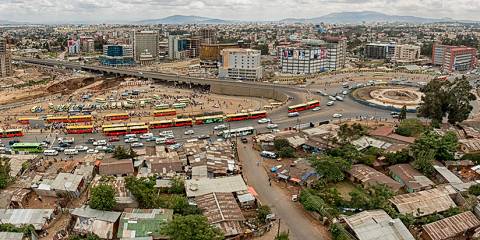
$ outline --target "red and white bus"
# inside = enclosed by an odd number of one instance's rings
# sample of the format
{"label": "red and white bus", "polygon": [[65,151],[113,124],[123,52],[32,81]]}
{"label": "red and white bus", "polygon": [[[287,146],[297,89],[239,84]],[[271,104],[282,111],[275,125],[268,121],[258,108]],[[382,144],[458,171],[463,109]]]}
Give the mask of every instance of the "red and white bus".
{"label": "red and white bus", "polygon": [[3,138],[21,137],[24,136],[23,131],[22,129],[9,129],[5,130],[0,130],[0,137]]}
{"label": "red and white bus", "polygon": [[149,131],[149,127],[146,125],[142,126],[135,126],[129,127],[129,133],[134,134],[141,134],[148,133]]}
{"label": "red and white bus", "polygon": [[257,111],[253,112],[250,112],[250,117],[248,118],[252,119],[256,119],[265,118],[267,117],[267,112],[265,111]]}
{"label": "red and white bus", "polygon": [[92,122],[93,120],[93,116],[91,115],[77,115],[75,116],[69,116],[69,121],[70,123],[87,122]]}
{"label": "red and white bus", "polygon": [[186,118],[184,119],[175,119],[173,120],[174,126],[175,127],[189,126],[193,126],[193,120],[190,118]]}
{"label": "red and white bus", "polygon": [[103,133],[107,136],[117,136],[124,135],[128,134],[128,128],[126,127],[119,127],[115,128],[107,128],[103,129]]}
{"label": "red and white bus", "polygon": [[312,101],[302,104],[291,106],[288,107],[288,112],[290,113],[294,112],[298,112],[307,110],[315,108],[320,106],[320,102],[317,100],[313,100],[315,101]]}
{"label": "red and white bus", "polygon": [[40,120],[37,118],[30,117],[26,117],[24,118],[19,118],[17,121],[18,123],[23,124],[29,124],[30,122],[30,120]]}
{"label": "red and white bus", "polygon": [[248,120],[250,118],[250,114],[248,113],[239,113],[235,114],[230,114],[226,115],[225,120],[225,121],[229,122],[234,121],[239,121]]}
{"label": "red and white bus", "polygon": [[120,113],[116,114],[109,114],[104,117],[106,119],[104,120],[110,121],[127,120],[129,119],[129,114],[127,113]]}
{"label": "red and white bus", "polygon": [[66,129],[67,133],[70,134],[80,134],[93,133],[93,129],[94,129],[93,125],[83,125],[79,126],[67,126]]}
{"label": "red and white bus", "polygon": [[171,120],[165,120],[163,121],[156,121],[150,122],[150,128],[153,129],[169,128],[174,126],[173,121]]}
{"label": "red and white bus", "polygon": [[153,116],[154,114],[154,117],[172,116],[176,116],[177,113],[175,109],[163,109],[165,110],[160,110],[154,111]]}

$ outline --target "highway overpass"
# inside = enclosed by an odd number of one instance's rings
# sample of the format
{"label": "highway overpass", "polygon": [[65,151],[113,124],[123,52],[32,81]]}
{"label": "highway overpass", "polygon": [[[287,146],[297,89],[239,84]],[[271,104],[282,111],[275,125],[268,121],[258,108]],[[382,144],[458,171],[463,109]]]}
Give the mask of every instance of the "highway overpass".
{"label": "highway overpass", "polygon": [[207,78],[196,78],[175,74],[169,74],[154,72],[134,70],[128,69],[94,65],[88,65],[63,61],[27,58],[15,58],[13,59],[19,64],[31,64],[40,66],[57,67],[67,69],[78,70],[103,74],[106,75],[114,75],[120,77],[131,77],[142,78],[154,81],[169,82],[174,82],[180,84],[187,84],[209,86],[213,93],[228,95],[244,96],[268,98],[283,102],[288,100],[288,92],[296,91],[288,86],[280,86],[268,83],[247,81],[223,80]]}

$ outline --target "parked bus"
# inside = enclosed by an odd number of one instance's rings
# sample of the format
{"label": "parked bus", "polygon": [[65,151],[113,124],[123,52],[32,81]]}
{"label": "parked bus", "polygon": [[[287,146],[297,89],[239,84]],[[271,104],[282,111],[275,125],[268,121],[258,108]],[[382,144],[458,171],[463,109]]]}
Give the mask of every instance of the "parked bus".
{"label": "parked bus", "polygon": [[185,103],[174,103],[176,104],[172,104],[172,108],[179,109],[181,109],[186,108],[187,104]]}
{"label": "parked bus", "polygon": [[115,128],[107,128],[103,129],[103,133],[107,136],[117,136],[124,135],[128,134],[128,128],[126,127],[119,127]]}
{"label": "parked bus", "polygon": [[224,138],[237,137],[247,136],[250,135],[254,134],[255,130],[253,127],[246,127],[242,128],[228,130],[224,130],[222,134]]}
{"label": "parked bus", "polygon": [[169,128],[174,126],[173,121],[171,120],[165,120],[161,121],[154,121],[149,123],[149,127],[152,129],[156,129]]}
{"label": "parked bus", "polygon": [[169,128],[174,126],[173,121],[171,120],[164,120],[160,121],[153,121],[149,123],[150,130],[151,129],[156,129]]}
{"label": "parked bus", "polygon": [[182,103],[187,103],[185,104],[190,103],[190,99],[186,98],[181,98],[183,99],[178,99],[177,102]]}
{"label": "parked bus", "polygon": [[252,119],[256,119],[265,118],[267,117],[267,112],[265,111],[258,111],[254,112],[250,112],[250,117],[248,118]]}
{"label": "parked bus", "polygon": [[186,118],[184,119],[175,119],[173,120],[175,128],[176,127],[189,126],[193,126],[193,120],[190,118]]}
{"label": "parked bus", "polygon": [[93,116],[91,115],[77,115],[75,116],[69,116],[69,122],[73,123],[84,122],[92,122],[93,120]]}
{"label": "parked bus", "polygon": [[226,115],[225,120],[225,121],[229,122],[234,121],[239,121],[248,120],[250,116],[249,113],[238,113],[236,114],[230,114]]}
{"label": "parked bus", "polygon": [[168,104],[158,104],[160,105],[155,105],[155,109],[158,110],[162,110],[171,108],[170,107],[170,105]]}
{"label": "parked bus", "polygon": [[141,134],[148,133],[149,131],[149,127],[146,125],[142,126],[135,126],[129,127],[129,133],[132,134]]}
{"label": "parked bus", "polygon": [[177,113],[175,109],[163,109],[165,110],[160,110],[154,111],[154,117],[172,116],[175,116]]}
{"label": "parked bus", "polygon": [[118,128],[127,126],[123,123],[118,123],[118,124],[102,125],[102,129],[113,128]]}
{"label": "parked bus", "polygon": [[67,126],[66,129],[67,133],[70,134],[80,134],[93,133],[93,129],[94,129],[93,125],[84,125],[80,126]]}
{"label": "parked bus", "polygon": [[127,123],[126,125],[127,127],[142,126],[148,126],[148,124],[144,122],[137,122],[133,123]]}
{"label": "parked bus", "polygon": [[22,129],[8,129],[6,130],[0,130],[0,137],[3,138],[7,138],[20,137],[24,136],[23,131]]}
{"label": "parked bus", "polygon": [[51,116],[46,118],[47,123],[68,123],[69,121],[69,117],[67,116]]}
{"label": "parked bus", "polygon": [[224,121],[223,115],[216,115],[214,116],[209,116],[199,117],[195,118],[195,124],[197,125],[208,124],[215,123],[219,123]]}
{"label": "parked bus", "polygon": [[320,102],[317,100],[313,100],[315,101],[312,101],[302,104],[291,106],[288,107],[288,112],[290,113],[294,112],[298,112],[307,110],[315,108],[320,106]]}
{"label": "parked bus", "polygon": [[119,113],[117,114],[109,114],[104,117],[106,119],[104,120],[111,121],[124,120],[128,120],[129,118],[129,114],[127,113]]}
{"label": "parked bus", "polygon": [[19,118],[17,121],[18,123],[23,124],[29,124],[30,122],[30,120],[39,120],[38,118],[26,117],[24,118]]}
{"label": "parked bus", "polygon": [[43,148],[42,148],[40,143],[14,143],[12,146],[12,150],[13,150],[16,152],[20,152],[37,153],[41,153],[43,152]]}
{"label": "parked bus", "polygon": [[102,98],[97,98],[94,100],[98,103],[106,103],[107,102],[106,99]]}

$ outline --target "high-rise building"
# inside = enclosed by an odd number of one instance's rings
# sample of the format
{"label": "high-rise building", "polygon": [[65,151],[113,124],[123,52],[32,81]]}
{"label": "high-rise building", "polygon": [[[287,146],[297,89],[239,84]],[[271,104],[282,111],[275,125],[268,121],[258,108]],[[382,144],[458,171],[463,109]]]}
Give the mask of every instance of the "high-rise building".
{"label": "high-rise building", "polygon": [[346,59],[346,39],[342,38],[327,38],[326,41],[322,40],[305,40],[302,47],[287,47],[279,48],[277,52],[280,60],[281,72],[292,74],[312,74],[327,71],[335,71],[344,67]]}
{"label": "high-rise building", "polygon": [[131,66],[135,64],[132,47],[128,45],[104,45],[103,48],[103,54],[100,58],[100,62],[104,65],[109,66]]}
{"label": "high-rise building", "polygon": [[200,30],[200,36],[202,45],[203,44],[213,44],[217,43],[217,33],[215,29],[211,28],[204,28]]}
{"label": "high-rise building", "polygon": [[263,78],[263,69],[261,65],[261,52],[260,50],[233,48],[221,50],[222,60],[222,65],[219,69],[219,78],[227,78],[243,80],[249,80],[254,81]]}
{"label": "high-rise building", "polygon": [[475,68],[477,64],[477,51],[475,48],[460,46],[452,46],[446,45],[434,44],[432,51],[432,64],[439,66],[445,71],[451,72],[456,71],[467,71],[471,70]]}
{"label": "high-rise building", "polygon": [[80,36],[80,50],[83,52],[90,53],[95,51],[94,39],[91,37],[86,37],[82,36],[81,38]]}
{"label": "high-rise building", "polygon": [[178,59],[193,58],[198,57],[200,53],[200,49],[201,39],[200,37],[193,37],[186,35],[170,35],[168,41],[168,59]]}
{"label": "high-rise building", "polygon": [[6,39],[0,37],[0,77],[7,77],[12,75],[13,73],[11,61],[11,55],[9,51]]}
{"label": "high-rise building", "polygon": [[420,57],[420,53],[421,49],[420,46],[404,44],[400,44],[402,45],[396,45],[395,48],[394,55],[392,59],[393,61],[397,62],[401,62],[408,63],[418,61]]}
{"label": "high-rise building", "polygon": [[146,52],[150,53],[153,57],[154,59],[158,59],[159,49],[159,35],[157,31],[141,31],[139,32],[135,31],[133,36],[134,52],[134,57],[136,61],[140,61],[141,55],[141,54]]}
{"label": "high-rise building", "polygon": [[370,43],[365,46],[365,57],[371,59],[390,59],[394,56],[395,52],[395,44],[393,43]]}

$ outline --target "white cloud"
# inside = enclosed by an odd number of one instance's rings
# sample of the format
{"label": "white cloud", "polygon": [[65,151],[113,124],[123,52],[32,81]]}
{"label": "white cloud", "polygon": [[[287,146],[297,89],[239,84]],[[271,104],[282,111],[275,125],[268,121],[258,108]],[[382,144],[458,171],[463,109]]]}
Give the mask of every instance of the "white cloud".
{"label": "white cloud", "polygon": [[389,14],[409,15],[438,18],[447,17],[458,19],[480,20],[480,0],[474,0],[192,0],[63,0],[0,0],[0,19],[16,21],[47,22],[83,21],[93,22],[104,21],[118,21],[127,22],[133,20],[160,18],[175,14],[204,16],[217,18],[247,20],[275,20],[290,17],[302,18],[307,17],[318,17],[332,12],[353,11],[377,11]]}

